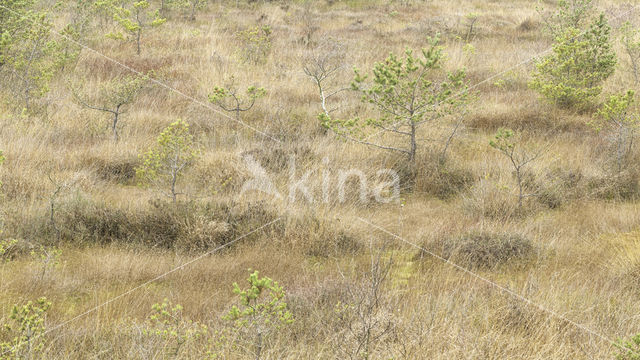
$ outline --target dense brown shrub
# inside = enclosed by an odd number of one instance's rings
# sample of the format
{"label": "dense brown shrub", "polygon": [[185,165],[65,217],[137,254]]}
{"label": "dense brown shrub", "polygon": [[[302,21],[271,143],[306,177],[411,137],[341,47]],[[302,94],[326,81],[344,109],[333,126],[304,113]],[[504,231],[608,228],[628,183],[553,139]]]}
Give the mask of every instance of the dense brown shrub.
{"label": "dense brown shrub", "polygon": [[448,238],[441,238],[428,245],[429,248],[444,258],[467,267],[474,268],[493,268],[499,265],[507,263],[513,260],[523,260],[531,257],[534,253],[534,247],[529,239],[517,234],[480,232],[473,232],[456,237]]}
{"label": "dense brown shrub", "polygon": [[87,160],[88,165],[91,167],[99,178],[106,181],[110,181],[118,183],[132,183],[136,173],[135,169],[138,164],[138,157],[122,158],[113,158],[107,159],[100,157],[94,157]]}
{"label": "dense brown shrub", "polygon": [[251,150],[245,153],[247,155],[251,155],[263,167],[267,170],[278,173],[289,169],[291,159],[295,160],[296,167],[301,168],[312,161],[319,161],[319,160],[311,148],[307,145],[295,145],[275,145],[270,147]]}
{"label": "dense brown shrub", "polygon": [[450,163],[441,164],[436,161],[432,161],[423,164],[415,180],[414,191],[431,195],[444,200],[448,199],[456,195],[472,186],[474,181],[474,175],[469,169],[462,168]]}
{"label": "dense brown shrub", "polygon": [[537,29],[539,25],[536,21],[530,18],[527,18],[524,20],[518,25],[517,30],[521,31],[522,32],[529,32]]}
{"label": "dense brown shrub", "polygon": [[596,198],[608,200],[630,200],[637,199],[640,195],[640,174],[637,170],[631,169],[617,174],[596,178],[589,179],[587,186],[591,194]]}
{"label": "dense brown shrub", "polygon": [[[62,240],[77,243],[94,243],[103,244],[114,242],[141,243],[152,247],[175,248],[186,250],[202,250],[224,244],[258,227],[276,219],[278,215],[262,203],[239,205],[215,203],[180,202],[175,204],[160,200],[150,202],[149,206],[133,209],[122,209],[103,203],[77,198],[60,205],[56,217],[56,227]],[[44,236],[51,235],[51,227],[48,221],[41,219],[40,233]]]}
{"label": "dense brown shrub", "polygon": [[536,188],[537,200],[542,204],[552,209],[560,207],[577,198],[584,196],[583,184],[584,182],[584,176],[579,169],[569,169],[560,167],[552,169],[535,181],[534,187]]}

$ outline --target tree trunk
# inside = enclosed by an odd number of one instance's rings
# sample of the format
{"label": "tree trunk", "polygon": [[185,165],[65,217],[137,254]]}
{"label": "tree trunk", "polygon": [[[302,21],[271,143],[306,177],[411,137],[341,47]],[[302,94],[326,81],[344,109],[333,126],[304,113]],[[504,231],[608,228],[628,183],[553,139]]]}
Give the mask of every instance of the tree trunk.
{"label": "tree trunk", "polygon": [[516,174],[518,185],[519,194],[518,195],[518,211],[521,211],[522,207],[523,197],[523,193],[522,176],[520,170],[521,169],[516,169]]}
{"label": "tree trunk", "polygon": [[256,360],[260,360],[262,351],[262,346],[263,348],[262,341],[262,333],[259,331],[257,335],[256,344]]}
{"label": "tree trunk", "polygon": [[195,21],[196,20],[195,11],[196,13],[197,2],[198,1],[194,0],[192,4],[190,18],[191,21]]}
{"label": "tree trunk", "polygon": [[141,51],[140,43],[141,41],[141,28],[140,28],[137,33],[136,41],[137,45],[137,55],[140,55]]}
{"label": "tree trunk", "polygon": [[112,130],[114,141],[114,142],[118,142],[119,141],[119,137],[117,129],[117,126],[119,118],[119,114],[120,114],[119,110],[122,104],[120,104],[116,106],[116,109],[114,113],[114,117],[112,123]]}
{"label": "tree trunk", "polygon": [[416,138],[416,126],[415,122],[411,121],[410,140],[409,161],[412,168],[414,167],[415,163],[415,159],[417,147]]}

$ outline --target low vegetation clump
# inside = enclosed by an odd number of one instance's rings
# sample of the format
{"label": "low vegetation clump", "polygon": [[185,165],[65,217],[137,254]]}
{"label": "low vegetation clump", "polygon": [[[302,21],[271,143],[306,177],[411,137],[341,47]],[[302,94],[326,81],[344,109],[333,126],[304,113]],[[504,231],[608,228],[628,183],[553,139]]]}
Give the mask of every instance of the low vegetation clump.
{"label": "low vegetation clump", "polygon": [[489,269],[515,261],[521,261],[529,259],[535,254],[535,248],[530,240],[517,234],[482,232],[473,232],[452,238],[442,239],[430,245],[430,248],[438,250],[439,255],[456,263],[464,264],[470,268],[485,268]]}
{"label": "low vegetation clump", "polygon": [[410,188],[417,193],[421,193],[430,196],[434,196],[440,199],[445,200],[450,199],[466,191],[471,188],[476,180],[473,172],[459,166],[453,162],[441,162],[440,156],[427,156],[423,161],[419,160],[420,172],[411,178],[410,174],[403,179],[406,189],[410,184],[414,185]]}
{"label": "low vegetation clump", "polygon": [[[222,203],[170,202],[159,200],[151,202],[145,206],[134,209],[124,209],[80,198],[73,198],[66,203],[60,204],[56,220],[57,227],[63,239],[77,244],[137,243],[162,248],[176,248],[186,250],[204,250],[224,244],[245,232],[276,219],[277,215],[272,209],[259,203],[246,206],[234,206]],[[45,220],[43,222],[43,236],[50,230]]]}

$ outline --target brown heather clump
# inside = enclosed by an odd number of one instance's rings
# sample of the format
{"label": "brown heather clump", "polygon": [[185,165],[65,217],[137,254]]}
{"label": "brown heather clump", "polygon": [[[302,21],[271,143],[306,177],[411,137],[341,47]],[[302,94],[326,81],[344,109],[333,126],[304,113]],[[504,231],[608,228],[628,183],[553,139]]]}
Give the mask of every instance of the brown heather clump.
{"label": "brown heather clump", "polygon": [[531,259],[535,252],[535,250],[530,240],[517,234],[497,233],[476,232],[466,234],[452,238],[440,239],[429,246],[444,258],[465,266],[471,268],[493,268],[514,261],[521,261]]}
{"label": "brown heather clump", "polygon": [[[640,14],[621,1],[600,0],[589,14],[605,13],[612,28],[609,40],[618,60],[617,71],[602,84],[602,95],[581,111],[556,107],[528,87],[535,58],[552,45],[546,22],[557,9],[558,1],[545,1],[541,12],[531,0],[407,1],[368,0],[268,1],[146,1],[144,19],[163,18],[166,22],[143,28],[139,55],[136,41],[122,41],[104,36],[124,28],[113,20],[113,6],[131,8],[133,1],[63,2],[52,8],[49,1],[11,1],[0,2],[0,69],[0,229],[0,358],[61,359],[219,358],[234,359],[611,359],[620,351],[607,340],[629,339],[639,333],[640,211],[636,107],[625,108],[625,131],[616,132],[614,116],[597,132],[594,113],[619,115],[607,96],[637,88],[619,26],[628,21],[636,29]],[[418,126],[416,158],[363,144],[368,142],[402,149],[410,144],[374,105],[365,103],[350,89],[354,66],[370,76],[359,85],[374,86],[372,69],[392,53],[401,60],[409,48],[418,59],[438,33],[443,57],[433,79],[441,84],[447,73],[465,68],[466,105]],[[93,107],[118,105],[99,96],[136,73],[150,78],[120,110],[115,130],[112,112],[82,106],[72,92]],[[517,173],[505,153],[490,147],[497,131],[512,130],[516,150],[533,150],[541,154]],[[251,283],[276,298],[266,314],[263,307],[227,319],[233,308],[246,310],[239,301],[249,274],[260,273]],[[224,112],[219,106],[236,103],[221,88],[232,81],[242,98],[260,95],[248,110]],[[28,28],[25,18],[12,16],[3,6],[20,11],[33,10],[45,28]],[[146,159],[145,175],[155,180],[161,167],[178,185],[142,181],[139,169]],[[352,140],[339,136],[322,123],[350,125],[355,117],[363,127],[349,127]],[[187,125],[179,137],[158,136],[179,118]],[[45,30],[48,26],[96,50],[82,49]],[[193,150],[185,157],[193,160],[172,178],[182,148]],[[271,193],[255,190],[256,177],[269,180]],[[387,184],[392,178],[386,168],[399,177],[397,198]],[[36,318],[20,316],[35,306],[47,307]],[[310,74],[329,74],[320,87]],[[340,173],[352,171],[339,191]],[[452,263],[496,284],[483,282]],[[360,174],[368,181],[361,197]],[[159,149],[154,156],[140,157],[149,149]],[[588,0],[569,0],[567,4],[584,5]],[[263,320],[291,313],[268,324]],[[34,49],[32,63],[24,56]],[[305,200],[305,186],[314,200]],[[45,331],[36,341],[28,336]]]}

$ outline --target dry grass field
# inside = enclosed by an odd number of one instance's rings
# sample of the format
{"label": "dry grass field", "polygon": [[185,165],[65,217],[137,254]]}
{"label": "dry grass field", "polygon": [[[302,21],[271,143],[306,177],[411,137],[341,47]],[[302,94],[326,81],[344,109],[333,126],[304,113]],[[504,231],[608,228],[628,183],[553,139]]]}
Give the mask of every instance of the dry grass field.
{"label": "dry grass field", "polygon": [[[78,57],[53,75],[47,92],[24,111],[18,83],[0,66],[0,148],[6,160],[0,167],[2,239],[9,249],[0,249],[0,322],[13,327],[0,329],[1,358],[58,359],[258,359],[614,359],[618,350],[614,343],[640,333],[640,152],[632,149],[632,166],[613,175],[606,137],[589,127],[595,112],[561,109],[545,101],[528,84],[534,60],[553,45],[537,6],[553,12],[556,1],[506,0],[414,0],[216,1],[197,10],[193,21],[183,10],[167,7],[165,24],[144,29],[139,56],[135,44],[104,37],[118,26],[109,16],[93,14]],[[472,98],[463,110],[420,128],[415,170],[410,170],[404,155],[345,140],[321,126],[317,116],[322,110],[317,87],[303,69],[316,54],[329,53],[339,67],[326,86],[334,90],[350,86],[354,66],[366,73],[391,53],[402,55],[406,48],[420,50],[439,32],[447,71],[465,67]],[[187,123],[200,152],[178,180],[179,193],[175,203],[156,186],[140,186],[136,171],[145,152],[168,125],[180,119]],[[232,283],[245,289],[250,269],[279,283],[286,293],[282,300],[295,321],[263,320],[269,316],[256,314],[241,326],[224,316],[240,301]],[[599,0],[595,6],[608,17],[618,63],[598,100],[636,86],[617,30],[626,20],[640,25],[640,10],[633,1]],[[152,77],[119,117],[119,141],[113,141],[110,114],[82,106],[72,92],[98,102],[104,84],[133,74],[132,69]],[[513,165],[488,143],[501,126],[516,130],[524,148],[542,154],[526,167],[525,182],[532,195],[518,209]],[[399,174],[400,194],[387,202],[360,199],[356,180],[347,181],[342,200],[337,185],[342,169],[362,170],[372,190],[381,180],[376,172],[388,168]],[[251,85],[267,90],[248,112],[226,112],[207,99],[215,87],[232,83],[242,92]],[[51,302],[40,323],[19,332],[11,308],[42,297]],[[337,118],[377,116],[350,90],[330,98]],[[245,188],[255,174],[246,161],[251,158],[265,170],[281,197]],[[53,7],[53,1],[42,0],[58,32],[70,19],[72,6]],[[299,190],[293,202],[288,195],[291,181],[308,173],[312,203]],[[244,42],[239,32],[268,26],[268,41]],[[166,300],[181,307],[155,318],[152,306]],[[396,145],[401,141],[389,134],[370,132],[370,139]],[[454,128],[444,165],[437,158]],[[28,340],[13,343],[16,333]],[[150,0],[153,10],[161,2]]]}

